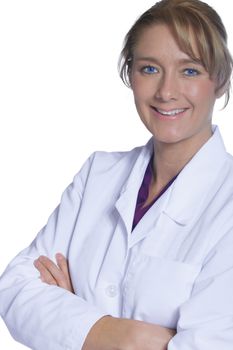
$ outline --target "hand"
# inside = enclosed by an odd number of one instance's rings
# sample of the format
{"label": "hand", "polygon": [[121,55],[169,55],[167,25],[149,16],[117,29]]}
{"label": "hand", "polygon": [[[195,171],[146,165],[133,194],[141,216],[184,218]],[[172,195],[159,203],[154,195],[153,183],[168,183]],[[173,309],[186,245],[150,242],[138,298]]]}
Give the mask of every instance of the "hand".
{"label": "hand", "polygon": [[82,350],[138,350],[166,350],[169,342],[176,333],[174,329],[167,328],[141,321],[117,318],[109,316],[105,316],[95,323],[88,334],[84,343]]}
{"label": "hand", "polygon": [[34,261],[34,265],[40,273],[40,277],[42,281],[50,285],[55,285],[59,287],[63,288],[73,293],[75,293],[74,292],[69,272],[68,263],[66,259],[61,253],[57,253],[55,257],[56,257],[57,266],[52,260],[45,256],[41,256],[36,260]]}
{"label": "hand", "polygon": [[[81,350],[143,350],[167,350],[168,341],[176,334],[175,330],[167,328],[141,321],[127,319],[117,318],[109,316],[105,316],[95,323],[88,334]],[[52,285],[56,285],[69,291],[74,293],[69,273],[68,264],[66,259],[62,254],[58,253],[56,256],[57,265],[51,260],[45,256],[41,256],[33,263],[40,273],[42,282]]]}

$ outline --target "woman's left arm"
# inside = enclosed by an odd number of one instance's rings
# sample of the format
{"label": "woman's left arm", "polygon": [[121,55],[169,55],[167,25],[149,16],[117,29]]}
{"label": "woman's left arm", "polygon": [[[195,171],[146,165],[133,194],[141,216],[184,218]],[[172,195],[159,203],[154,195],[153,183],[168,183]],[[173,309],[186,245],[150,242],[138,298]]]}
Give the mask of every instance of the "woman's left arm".
{"label": "woman's left arm", "polygon": [[[205,260],[203,267],[195,282],[191,296],[185,303],[181,305],[179,312],[179,318],[177,326],[177,332],[173,338],[168,343],[167,350],[210,350],[217,349],[232,350],[233,338],[233,231],[229,231],[215,246],[209,253]],[[68,264],[64,257],[62,257],[56,268],[56,273],[51,277],[52,265],[54,269],[56,265],[47,258],[41,257],[43,261],[43,270],[42,265],[37,267],[41,274],[41,278],[47,283],[51,283],[53,278],[53,282],[60,286],[65,286],[69,291],[69,286],[68,267],[63,267]],[[47,271],[47,276],[44,272]]]}
{"label": "woman's left arm", "polygon": [[[117,327],[125,333],[124,329],[126,326],[136,344],[132,344],[130,340],[123,341],[124,347],[129,342],[131,348],[136,350],[141,347],[140,342],[144,345],[146,340],[147,345],[146,349],[150,349],[151,347],[155,350],[165,350],[170,340],[176,333],[176,331],[168,328],[162,327],[161,326],[140,321],[129,320],[112,317],[106,317],[110,319],[108,321],[105,316],[100,323],[101,329],[105,332],[101,323],[103,322],[107,323],[106,330],[109,335],[108,337],[113,338],[115,337],[118,343],[116,327]],[[60,287],[74,293],[69,272],[68,260],[60,253],[56,253],[56,259],[57,265],[46,256],[40,256],[34,263],[35,266],[40,273],[40,277],[42,282]],[[94,326],[90,333],[91,340],[88,338],[84,345],[84,349],[93,349],[93,343],[96,347],[96,336],[94,332],[98,334],[100,332],[97,327],[99,327],[99,321]],[[113,327],[111,327],[111,323],[113,323]],[[125,339],[131,338],[129,336]],[[111,338],[110,344],[113,340]]]}

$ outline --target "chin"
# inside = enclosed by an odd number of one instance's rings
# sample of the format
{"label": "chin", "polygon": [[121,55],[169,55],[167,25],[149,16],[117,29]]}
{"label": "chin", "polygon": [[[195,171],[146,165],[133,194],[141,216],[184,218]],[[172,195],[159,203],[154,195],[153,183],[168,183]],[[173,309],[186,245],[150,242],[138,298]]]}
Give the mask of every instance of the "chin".
{"label": "chin", "polygon": [[180,142],[185,139],[185,137],[179,134],[175,133],[161,133],[156,132],[158,133],[152,133],[154,137],[155,140],[160,143],[170,144],[174,144]]}

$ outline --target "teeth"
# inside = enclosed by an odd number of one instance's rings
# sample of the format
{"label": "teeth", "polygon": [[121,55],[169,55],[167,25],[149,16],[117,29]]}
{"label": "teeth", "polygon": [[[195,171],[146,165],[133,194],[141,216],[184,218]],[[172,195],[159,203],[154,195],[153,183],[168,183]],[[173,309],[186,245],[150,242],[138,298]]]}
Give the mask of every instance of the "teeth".
{"label": "teeth", "polygon": [[158,109],[157,110],[160,114],[170,116],[174,116],[185,111],[185,109],[177,109],[169,111],[165,111]]}

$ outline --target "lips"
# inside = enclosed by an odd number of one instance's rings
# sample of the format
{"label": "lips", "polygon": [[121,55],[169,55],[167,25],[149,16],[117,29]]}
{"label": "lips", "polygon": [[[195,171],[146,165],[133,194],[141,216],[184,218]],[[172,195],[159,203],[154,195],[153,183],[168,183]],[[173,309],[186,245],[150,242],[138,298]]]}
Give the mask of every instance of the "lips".
{"label": "lips", "polygon": [[157,114],[163,118],[171,118],[173,119],[182,115],[188,109],[186,108],[176,108],[168,110],[166,110],[158,108],[151,106],[151,107],[156,113]]}

